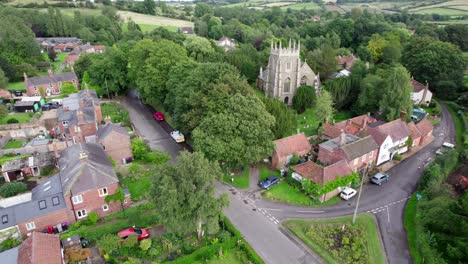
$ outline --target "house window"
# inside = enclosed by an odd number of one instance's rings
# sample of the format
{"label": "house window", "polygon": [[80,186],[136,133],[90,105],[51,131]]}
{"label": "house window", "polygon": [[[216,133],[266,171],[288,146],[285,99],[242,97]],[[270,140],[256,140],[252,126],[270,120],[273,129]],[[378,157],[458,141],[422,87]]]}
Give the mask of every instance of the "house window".
{"label": "house window", "polygon": [[368,154],[364,154],[362,157],[362,160],[363,162],[366,161],[367,155]]}
{"label": "house window", "polygon": [[52,202],[53,206],[59,205],[60,204],[59,197],[57,196],[53,197],[52,198]]}
{"label": "house window", "polygon": [[62,121],[62,123],[64,127],[68,127],[69,125],[69,121]]}
{"label": "house window", "polygon": [[31,222],[26,224],[26,228],[28,231],[31,230],[35,229],[36,227],[34,222]]}
{"label": "house window", "polygon": [[2,224],[4,224],[8,223],[8,215],[2,215]]}
{"label": "house window", "polygon": [[78,204],[83,202],[83,199],[81,193],[80,195],[74,196],[72,198],[73,204]]}
{"label": "house window", "polygon": [[80,209],[82,210],[78,210],[77,213],[77,217],[79,218],[83,218],[87,216],[87,214],[86,209]]}
{"label": "house window", "polygon": [[75,80],[73,78],[72,83],[75,84]]}
{"label": "house window", "polygon": [[356,158],[355,160],[354,158],[354,165],[356,166],[358,163],[358,159],[360,158]]}
{"label": "house window", "polygon": [[102,206],[102,210],[104,211],[108,211],[109,210],[109,206],[106,204]]}
{"label": "house window", "polygon": [[45,200],[41,200],[40,202],[39,200],[39,208],[40,210],[45,209],[47,208],[46,201]]}
{"label": "house window", "polygon": [[127,199],[124,199],[124,203],[126,204],[128,202]]}
{"label": "house window", "polygon": [[374,153],[374,151],[371,151],[369,157],[372,158]]}
{"label": "house window", "polygon": [[36,96],[38,96],[41,95],[37,92],[33,94]]}
{"label": "house window", "polygon": [[53,86],[52,82],[51,84],[50,82],[49,87],[52,88]]}
{"label": "house window", "polygon": [[107,189],[107,187],[103,188],[102,188],[98,190],[99,196],[106,196],[108,194]]}

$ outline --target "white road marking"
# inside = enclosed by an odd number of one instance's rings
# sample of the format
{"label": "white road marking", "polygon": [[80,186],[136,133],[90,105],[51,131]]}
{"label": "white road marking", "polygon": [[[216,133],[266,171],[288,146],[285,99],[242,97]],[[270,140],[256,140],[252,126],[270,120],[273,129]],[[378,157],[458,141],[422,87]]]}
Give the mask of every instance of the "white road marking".
{"label": "white road marking", "polygon": [[[397,204],[405,201],[410,198],[412,197],[410,196],[405,198],[404,198],[400,200],[393,202],[383,206],[366,211],[366,212],[376,214],[382,212],[386,210],[388,211],[389,206]],[[388,222],[390,222],[389,218],[389,214],[388,217]]]}
{"label": "white road marking", "polygon": [[279,209],[267,208],[263,208],[259,210],[275,211],[285,211],[283,209]]}
{"label": "white road marking", "polygon": [[390,218],[388,205],[387,208],[385,209],[387,209],[388,223],[390,223]]}

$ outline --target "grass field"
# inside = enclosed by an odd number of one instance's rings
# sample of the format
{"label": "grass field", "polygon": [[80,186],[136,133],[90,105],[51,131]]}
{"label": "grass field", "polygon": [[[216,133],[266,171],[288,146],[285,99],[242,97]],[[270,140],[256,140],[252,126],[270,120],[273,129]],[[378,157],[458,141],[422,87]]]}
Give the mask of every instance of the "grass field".
{"label": "grass field", "polygon": [[8,115],[1,119],[0,120],[0,124],[7,124],[7,121],[10,119],[14,118],[18,120],[20,124],[21,123],[26,123],[30,121],[31,119],[29,113],[19,113],[12,115]]}
{"label": "grass field", "polygon": [[19,141],[12,139],[10,139],[7,144],[2,148],[5,149],[12,149],[21,148],[25,142],[23,141]]}
{"label": "grass field", "polygon": [[165,17],[158,16],[154,16],[142,14],[126,11],[118,11],[118,15],[120,15],[125,22],[128,21],[129,16],[135,23],[141,25],[164,26],[169,26],[174,28],[185,27],[193,27],[194,23],[189,21],[169,18]]}
{"label": "grass field", "polygon": [[[320,121],[316,120],[316,118],[314,114],[314,110],[312,107],[311,109],[307,109],[303,114],[297,115],[297,120],[298,128],[300,132],[304,132],[307,136],[316,135],[318,132],[318,126],[320,125]],[[334,118],[335,122],[339,122],[347,119],[352,117],[350,113],[348,112],[335,112],[333,120]]]}
{"label": "grass field", "polygon": [[21,82],[8,83],[7,88],[8,90],[13,91],[17,90],[25,92],[26,91],[25,86],[23,81],[19,81]]}
{"label": "grass field", "polygon": [[315,3],[312,2],[308,3],[297,3],[290,5],[281,7],[283,8],[281,9],[287,9],[289,8],[295,10],[309,9],[311,10],[320,9],[320,7]]}
{"label": "grass field", "polygon": [[461,10],[457,9],[447,8],[439,7],[437,7],[433,8],[421,9],[413,13],[420,14],[431,14],[448,15],[452,16],[459,15],[468,15],[468,11]]}
{"label": "grass field", "polygon": [[[224,182],[228,183],[228,184],[240,189],[244,189],[249,188],[249,168],[250,167],[246,166],[241,173],[232,176],[230,175],[225,175],[223,178]],[[234,181],[231,180],[234,179]]]}
{"label": "grass field", "polygon": [[[288,220],[283,224],[309,247],[318,254],[328,263],[345,263],[343,258],[333,256],[329,249],[322,246],[323,244],[334,240],[336,242],[339,238],[339,234],[335,233],[337,236],[331,238],[329,233],[314,233],[312,237],[309,231],[312,226],[318,227],[319,226],[327,228],[333,226],[340,229],[344,228],[348,230],[352,228],[358,228],[361,232],[360,234],[362,238],[363,248],[353,248],[352,252],[359,250],[364,250],[366,254],[366,263],[381,264],[385,263],[385,259],[378,232],[376,222],[373,215],[367,214],[362,214],[357,217],[356,225],[352,225],[352,217],[331,218],[316,220]],[[343,254],[339,249],[334,248],[338,255]],[[349,260],[349,256],[343,256]]]}

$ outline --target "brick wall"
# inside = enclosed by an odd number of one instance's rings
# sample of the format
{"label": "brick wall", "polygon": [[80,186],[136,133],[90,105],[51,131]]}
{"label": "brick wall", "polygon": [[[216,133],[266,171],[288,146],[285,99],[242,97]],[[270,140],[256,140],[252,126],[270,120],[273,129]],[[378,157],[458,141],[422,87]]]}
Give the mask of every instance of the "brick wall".
{"label": "brick wall", "polygon": [[[40,232],[48,226],[60,224],[64,222],[68,222],[70,224],[71,222],[68,215],[67,214],[67,209],[62,209],[62,210],[35,218],[24,222],[17,223],[18,229],[19,227],[20,232],[23,236],[27,236],[27,234],[33,231],[38,231]],[[34,222],[36,227],[36,228],[32,230],[28,230],[27,231],[26,224],[31,222]]]}
{"label": "brick wall", "polygon": [[129,135],[123,135],[120,133],[115,132],[111,132],[108,136],[98,142],[104,147],[106,154],[111,157],[118,164],[122,164],[122,159],[125,158],[132,157],[131,143]]}
{"label": "brick wall", "polygon": [[[378,155],[378,149],[376,149],[373,151],[373,155],[371,157],[371,152],[368,153],[353,160],[348,161],[349,166],[351,170],[356,171],[360,168],[363,168],[365,164],[376,164]],[[355,160],[357,160],[357,162],[355,165]]]}

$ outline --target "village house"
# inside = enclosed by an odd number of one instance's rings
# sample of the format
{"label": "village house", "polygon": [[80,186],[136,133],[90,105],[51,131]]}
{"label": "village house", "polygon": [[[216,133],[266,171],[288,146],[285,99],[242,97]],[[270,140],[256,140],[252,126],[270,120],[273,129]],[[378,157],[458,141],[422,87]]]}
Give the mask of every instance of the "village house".
{"label": "village house", "polygon": [[433,127],[431,123],[425,118],[422,119],[422,120],[417,123],[412,122],[408,123],[408,127],[410,131],[412,140],[412,144],[411,148],[424,145],[429,142],[433,139],[432,133],[433,131]]}
{"label": "village house", "polygon": [[357,59],[353,54],[349,56],[337,56],[336,58],[338,62],[338,67],[341,69],[350,71],[355,62],[356,62]]}
{"label": "village house", "polygon": [[223,48],[225,52],[227,52],[235,49],[235,40],[232,38],[226,37],[222,37],[222,38],[217,41],[216,40],[216,45]]}
{"label": "village house", "polygon": [[96,134],[96,140],[104,149],[107,155],[113,159],[117,164],[127,163],[127,160],[132,157],[131,140],[128,131],[120,125],[111,123],[110,117],[109,116],[105,118],[106,124],[99,127]]}
{"label": "village house", "polygon": [[26,177],[31,176],[39,176],[41,167],[51,165],[55,165],[55,159],[53,155],[48,153],[43,154],[39,154],[27,157],[24,157],[7,161],[1,165],[2,174],[5,181],[6,182],[22,180]]}
{"label": "village house", "polygon": [[423,104],[425,105],[429,105],[432,99],[432,93],[429,89],[429,85],[427,81],[425,86],[424,85],[417,81],[413,79],[413,76],[410,81],[411,87],[412,85],[413,90],[411,94],[411,98],[414,104],[419,105]]}
{"label": "village house", "polygon": [[378,149],[378,145],[370,135],[363,138],[349,134],[346,134],[342,131],[339,137],[320,144],[319,147],[318,160],[323,164],[333,164],[342,160],[345,160],[348,164],[349,168],[354,172],[358,172],[358,169],[362,169],[376,164]]}
{"label": "village house", "polygon": [[[342,177],[353,174],[349,166],[345,160],[342,160],[338,162],[327,166],[322,166],[314,162],[310,161],[297,165],[292,168],[294,172],[292,173],[292,177],[298,181],[302,181],[306,179],[311,181],[319,185],[323,186],[327,183],[334,180],[338,177]],[[334,190],[322,195],[321,197],[316,197],[321,203],[328,200],[340,193],[340,187]]]}
{"label": "village house", "polygon": [[297,155],[299,157],[305,156],[311,150],[311,146],[307,138],[304,133],[300,133],[295,135],[273,141],[275,148],[272,155],[272,166],[277,169],[281,169],[288,165],[293,155]]}
{"label": "village house", "polygon": [[368,114],[367,115],[363,115],[351,118],[334,124],[330,124],[328,120],[326,120],[323,126],[323,131],[322,135],[326,138],[332,139],[336,138],[340,136],[342,130],[347,134],[355,135],[356,136],[360,136],[361,134],[366,128],[368,124],[378,121]]}
{"label": "village house", "polygon": [[55,130],[57,135],[61,135],[65,139],[73,143],[86,142],[87,137],[95,137],[98,126],[102,121],[102,112],[99,99],[98,99],[96,91],[86,88],[85,89],[70,95],[62,101],[63,105],[57,111],[58,121],[58,125]]}
{"label": "village house", "polygon": [[[46,38],[36,38],[36,39],[42,48],[46,51],[59,45],[64,45],[68,47],[73,47],[81,45],[82,42],[80,38],[74,37],[48,37]],[[61,50],[57,52],[67,52],[67,50],[59,49]]]}
{"label": "village house", "polygon": [[103,53],[105,50],[105,46],[101,45],[92,46],[88,41],[86,44],[79,46],[75,47],[65,58],[65,62],[67,67],[69,67],[75,64],[76,60],[84,53]]}
{"label": "village house", "polygon": [[367,135],[371,135],[379,147],[377,161],[376,165],[379,165],[383,163],[392,159],[396,154],[400,154],[404,153],[408,151],[407,141],[411,133],[410,130],[404,120],[406,120],[406,114],[402,113],[401,119],[397,119],[387,123],[380,121],[375,122],[368,125],[365,134]]}
{"label": "village house", "polygon": [[59,236],[60,235],[49,234],[38,232],[32,232],[30,236],[23,241],[20,246],[8,250],[0,253],[0,257],[2,264],[64,264]]}
{"label": "village house", "polygon": [[55,96],[61,94],[61,88],[63,84],[67,82],[72,84],[76,87],[79,87],[79,82],[77,77],[73,70],[71,72],[67,72],[55,74],[53,74],[51,70],[48,70],[48,76],[33,77],[29,78],[24,72],[24,80],[26,91],[28,96]]}
{"label": "village house", "polygon": [[95,212],[101,217],[117,212],[130,205],[131,199],[128,190],[124,190],[125,198],[122,204],[118,202],[105,203],[105,197],[114,193],[119,185],[119,180],[113,169],[112,165],[103,148],[99,144],[81,143],[72,146],[62,151],[58,162],[60,170],[58,174],[48,178],[47,181],[37,186],[33,189],[29,198],[17,199],[16,203],[0,208],[1,221],[0,226],[0,237],[4,237],[6,233],[9,234],[19,232],[22,236],[26,236],[32,232],[45,230],[50,233],[59,233],[68,228],[69,225],[77,221],[86,219],[90,212]]}

